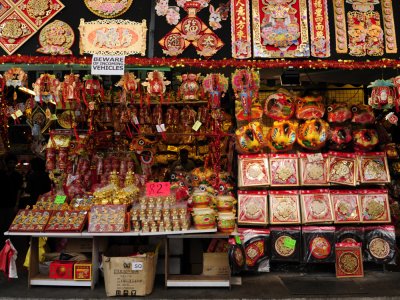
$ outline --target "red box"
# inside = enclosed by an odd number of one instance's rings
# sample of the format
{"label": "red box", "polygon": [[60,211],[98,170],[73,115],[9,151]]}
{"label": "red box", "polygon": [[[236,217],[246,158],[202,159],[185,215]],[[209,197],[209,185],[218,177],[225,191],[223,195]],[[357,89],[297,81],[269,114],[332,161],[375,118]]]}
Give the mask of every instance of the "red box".
{"label": "red box", "polygon": [[74,263],[76,262],[70,261],[64,261],[56,260],[58,261],[53,261],[50,265],[49,274],[49,278],[56,279],[73,279],[74,277]]}
{"label": "red box", "polygon": [[92,277],[92,264],[88,262],[78,262],[74,264],[74,280],[85,280],[90,281]]}

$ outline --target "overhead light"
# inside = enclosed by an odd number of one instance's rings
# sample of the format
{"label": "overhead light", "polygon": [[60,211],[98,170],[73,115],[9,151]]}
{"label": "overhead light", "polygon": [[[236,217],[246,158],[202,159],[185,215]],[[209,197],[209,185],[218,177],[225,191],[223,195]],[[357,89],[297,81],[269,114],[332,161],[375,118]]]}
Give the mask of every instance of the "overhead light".
{"label": "overhead light", "polygon": [[280,77],[281,85],[284,86],[300,86],[301,84],[300,78],[300,74],[298,70],[293,67],[288,67],[288,69],[285,69]]}
{"label": "overhead light", "polygon": [[17,89],[26,94],[28,94],[34,96],[36,96],[36,93],[32,90],[25,87],[20,87]]}

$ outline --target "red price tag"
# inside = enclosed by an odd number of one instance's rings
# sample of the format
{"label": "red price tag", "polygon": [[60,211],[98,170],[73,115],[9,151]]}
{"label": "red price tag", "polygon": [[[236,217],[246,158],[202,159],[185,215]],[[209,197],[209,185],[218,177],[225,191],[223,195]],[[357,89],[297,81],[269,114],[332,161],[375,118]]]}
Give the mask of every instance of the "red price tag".
{"label": "red price tag", "polygon": [[170,182],[149,182],[151,183],[146,183],[146,196],[154,197],[155,196],[169,196],[170,194],[170,189],[171,187]]}

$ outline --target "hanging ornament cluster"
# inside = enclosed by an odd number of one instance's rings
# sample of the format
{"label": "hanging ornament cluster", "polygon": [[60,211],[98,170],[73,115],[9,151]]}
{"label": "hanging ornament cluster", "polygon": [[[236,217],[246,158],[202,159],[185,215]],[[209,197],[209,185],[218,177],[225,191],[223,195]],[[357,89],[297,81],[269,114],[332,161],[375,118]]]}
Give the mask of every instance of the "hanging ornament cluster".
{"label": "hanging ornament cluster", "polygon": [[168,33],[162,38],[159,42],[163,50],[163,53],[170,56],[176,56],[180,54],[191,44],[195,47],[198,55],[206,57],[210,57],[223,47],[224,44],[220,38],[211,30],[207,26],[197,15],[200,10],[207,6],[209,1],[178,1],[189,15],[184,18]]}

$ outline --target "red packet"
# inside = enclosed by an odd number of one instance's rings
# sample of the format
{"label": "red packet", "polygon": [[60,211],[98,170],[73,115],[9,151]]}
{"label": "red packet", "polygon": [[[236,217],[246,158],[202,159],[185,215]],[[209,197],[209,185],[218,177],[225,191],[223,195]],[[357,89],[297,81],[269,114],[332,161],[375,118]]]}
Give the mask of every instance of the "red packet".
{"label": "red packet", "polygon": [[336,270],[336,277],[339,278],[364,277],[363,264],[363,259],[361,247],[361,243],[336,243],[335,246],[335,250],[336,262],[335,266]]}

